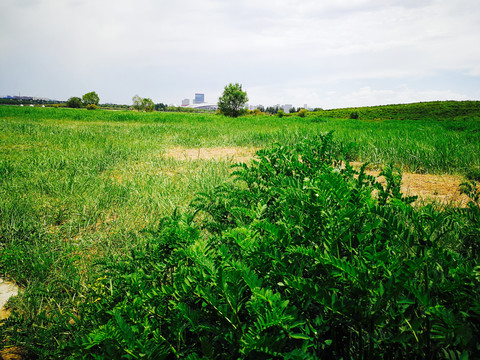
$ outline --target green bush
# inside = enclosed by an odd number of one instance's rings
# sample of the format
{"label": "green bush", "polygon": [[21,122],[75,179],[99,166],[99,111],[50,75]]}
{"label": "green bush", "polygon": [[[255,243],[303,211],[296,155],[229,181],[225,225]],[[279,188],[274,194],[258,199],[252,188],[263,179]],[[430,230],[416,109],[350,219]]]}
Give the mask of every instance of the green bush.
{"label": "green bush", "polygon": [[66,104],[67,107],[72,108],[78,108],[82,107],[82,99],[81,99],[78,97],[73,97],[69,98]]}
{"label": "green bush", "polygon": [[99,107],[97,105],[93,104],[89,104],[86,106],[87,110],[95,110]]}
{"label": "green bush", "polygon": [[304,118],[306,116],[307,112],[307,110],[305,109],[300,109],[297,114],[300,117]]}
{"label": "green bush", "polygon": [[55,357],[93,359],[108,358],[269,359],[368,359],[479,358],[477,341],[480,330],[480,270],[478,266],[478,241],[480,234],[479,194],[475,185],[465,184],[463,190],[472,200],[466,209],[440,210],[433,206],[411,206],[415,198],[403,196],[400,190],[401,175],[388,166],[381,174],[387,180],[384,185],[365,173],[366,164],[358,171],[340,161],[347,149],[330,134],[305,139],[292,146],[279,145],[259,151],[250,164],[239,164],[233,174],[236,184],[226,183],[196,197],[187,213],[176,212],[160,221],[158,227],[144,233],[145,241],[122,256],[109,256],[99,264],[104,275],[86,286],[89,290],[78,314],[58,312],[54,327],[36,328],[36,336],[56,338]]}

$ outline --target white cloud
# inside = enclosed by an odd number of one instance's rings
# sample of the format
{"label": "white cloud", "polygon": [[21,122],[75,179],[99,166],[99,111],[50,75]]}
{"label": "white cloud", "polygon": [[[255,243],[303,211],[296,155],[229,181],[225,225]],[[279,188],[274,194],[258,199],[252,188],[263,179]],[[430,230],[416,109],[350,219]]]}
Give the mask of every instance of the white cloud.
{"label": "white cloud", "polygon": [[452,100],[466,100],[470,98],[466,95],[448,90],[414,90],[404,84],[392,89],[377,89],[366,86],[350,92],[341,94],[335,93],[328,94],[324,101],[329,104],[328,108],[345,107],[351,107],[368,106],[394,104],[409,103],[423,101]]}
{"label": "white cloud", "polygon": [[[335,90],[340,97],[330,100],[338,106],[356,99],[360,102],[393,100],[445,95],[478,96],[467,83],[463,88],[457,80],[454,85],[443,81],[441,90],[434,86],[433,81],[445,72],[456,72],[468,80],[480,76],[480,51],[476,45],[480,40],[480,3],[476,0],[460,0],[453,2],[441,0],[347,0],[334,1],[248,0],[232,2],[217,0],[171,2],[148,0],[79,0],[24,0],[0,3],[0,32],[10,35],[0,37],[0,47],[5,50],[0,55],[0,94],[34,91],[36,95],[65,98],[93,88],[102,89],[101,98],[113,102],[128,102],[135,93],[151,97],[156,101],[176,102],[185,97],[192,97],[195,91],[217,94],[227,82],[241,82],[247,90],[250,85],[251,103],[286,102],[324,106],[327,92]],[[423,80],[422,89],[411,94],[397,90],[400,84]],[[352,91],[348,87],[377,89],[376,84],[380,80],[384,89],[394,89],[394,95],[382,90]]]}

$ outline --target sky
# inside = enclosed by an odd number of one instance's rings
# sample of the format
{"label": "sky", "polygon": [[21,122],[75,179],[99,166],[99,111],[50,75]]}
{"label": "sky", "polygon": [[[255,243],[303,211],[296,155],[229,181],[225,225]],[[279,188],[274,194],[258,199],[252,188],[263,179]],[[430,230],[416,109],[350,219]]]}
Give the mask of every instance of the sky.
{"label": "sky", "polygon": [[0,2],[0,96],[15,95],[35,96],[62,100],[96,91],[102,103],[132,104],[132,96],[150,97],[155,103],[181,104],[183,98],[193,99],[196,92],[204,93],[206,102],[216,103],[225,86],[230,83],[240,83],[248,95],[250,105],[292,104],[297,107],[306,104],[311,107],[332,108],[394,104],[440,100],[480,100],[480,0],[469,0],[191,0],[14,0]]}

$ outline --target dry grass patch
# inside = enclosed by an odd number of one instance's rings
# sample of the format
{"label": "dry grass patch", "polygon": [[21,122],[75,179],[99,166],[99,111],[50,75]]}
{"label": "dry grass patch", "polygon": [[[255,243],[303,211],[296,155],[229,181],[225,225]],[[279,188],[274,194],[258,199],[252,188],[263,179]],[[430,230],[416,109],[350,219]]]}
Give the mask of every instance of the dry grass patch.
{"label": "dry grass patch", "polygon": [[[464,194],[460,194],[460,184],[465,181],[462,176],[452,175],[424,174],[407,173],[403,172],[401,190],[404,195],[409,196],[418,196],[420,201],[434,201],[443,205],[447,205],[452,204],[456,206],[465,207],[469,201],[469,198]],[[380,182],[384,183],[386,178],[382,177],[378,178],[380,171],[368,170],[365,173],[377,177]]]}
{"label": "dry grass patch", "polygon": [[254,155],[258,149],[243,147],[224,147],[202,148],[189,148],[175,147],[168,150],[166,156],[179,160],[208,160],[210,159],[237,162],[248,162]]}
{"label": "dry grass patch", "polygon": [[[452,204],[465,207],[469,200],[467,196],[460,193],[460,184],[464,181],[463,177],[455,175],[422,174],[406,173],[402,173],[402,192],[407,196],[418,196],[419,200],[430,201],[434,201],[444,205]],[[229,160],[233,162],[248,162],[254,155],[258,149],[241,147],[190,148],[174,147],[168,150],[166,156],[174,158],[178,160],[197,160],[202,159]],[[380,171],[371,170],[367,166],[367,174],[378,177]],[[363,163],[353,162],[350,164],[356,168],[360,168]],[[382,176],[379,181],[385,181]]]}

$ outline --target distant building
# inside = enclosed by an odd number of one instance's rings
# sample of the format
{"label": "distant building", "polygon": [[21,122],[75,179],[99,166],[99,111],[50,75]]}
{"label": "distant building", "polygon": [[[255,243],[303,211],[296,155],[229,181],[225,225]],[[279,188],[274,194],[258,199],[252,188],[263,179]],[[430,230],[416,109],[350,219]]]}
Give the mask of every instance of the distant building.
{"label": "distant building", "polygon": [[196,109],[212,110],[216,110],[218,109],[218,105],[216,104],[202,103],[204,104],[196,104],[189,107]]}
{"label": "distant building", "polygon": [[286,105],[282,105],[282,109],[283,109],[285,113],[290,113],[290,109],[294,108],[293,107],[293,105],[291,104],[284,104]]}
{"label": "distant building", "polygon": [[194,105],[195,104],[200,104],[205,103],[204,94],[202,93],[195,93]]}
{"label": "distant building", "polygon": [[189,106],[190,104],[190,99],[186,99],[182,100],[182,106]]}
{"label": "distant building", "polygon": [[14,96],[14,99],[19,100],[30,101],[34,100],[33,97],[27,96]]}

